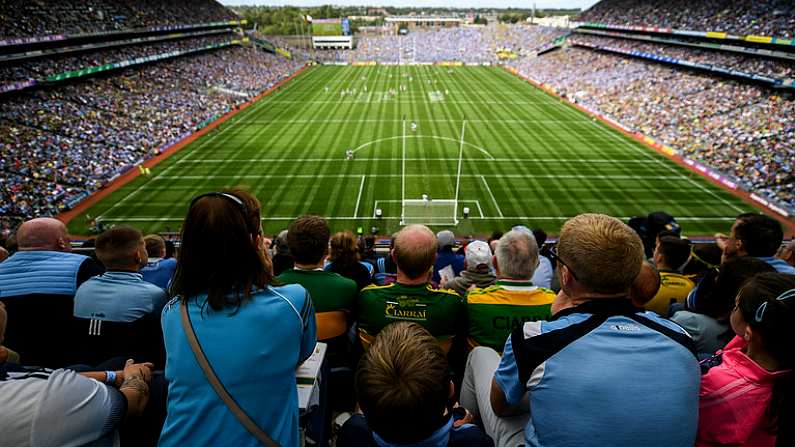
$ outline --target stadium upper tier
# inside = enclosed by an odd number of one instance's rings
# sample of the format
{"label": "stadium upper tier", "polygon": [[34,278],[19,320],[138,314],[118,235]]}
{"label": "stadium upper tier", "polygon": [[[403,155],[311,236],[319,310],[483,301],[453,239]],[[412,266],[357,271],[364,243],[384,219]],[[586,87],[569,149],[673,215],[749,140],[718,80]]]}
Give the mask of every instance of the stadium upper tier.
{"label": "stadium upper tier", "polygon": [[237,19],[236,15],[215,1],[211,0],[125,0],[121,1],[101,0],[61,1],[53,0],[4,0],[0,6],[0,41],[8,38],[41,36],[57,34],[67,34],[74,35],[178,25],[207,23]]}
{"label": "stadium upper tier", "polygon": [[790,0],[697,0],[602,0],[579,16],[578,21],[627,26],[643,26],[692,30],[725,32],[740,35],[759,35],[783,38],[795,38],[795,3]]}

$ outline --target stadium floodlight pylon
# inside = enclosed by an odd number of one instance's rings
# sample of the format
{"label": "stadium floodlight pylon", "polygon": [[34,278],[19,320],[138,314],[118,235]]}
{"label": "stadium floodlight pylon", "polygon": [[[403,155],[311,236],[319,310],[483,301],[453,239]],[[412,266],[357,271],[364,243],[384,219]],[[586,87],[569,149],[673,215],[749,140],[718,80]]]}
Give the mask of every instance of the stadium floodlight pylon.
{"label": "stadium floodlight pylon", "polygon": [[406,173],[405,169],[406,151],[406,121],[404,117],[403,124],[401,191],[401,214],[400,225],[420,224],[431,225],[450,225],[457,226],[459,222],[458,215],[458,207],[463,158],[464,140],[466,125],[466,119],[462,124],[455,187],[455,195],[453,199],[437,199],[433,197],[427,197],[423,194],[423,199],[406,199],[405,184]]}

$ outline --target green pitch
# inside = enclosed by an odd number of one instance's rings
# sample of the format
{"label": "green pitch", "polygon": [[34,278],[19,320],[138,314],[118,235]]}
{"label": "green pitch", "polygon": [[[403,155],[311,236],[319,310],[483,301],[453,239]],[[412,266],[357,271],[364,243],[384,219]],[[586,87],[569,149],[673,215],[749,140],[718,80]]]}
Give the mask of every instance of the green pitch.
{"label": "green pitch", "polygon": [[[203,192],[244,185],[261,200],[264,231],[272,234],[286,227],[294,217],[311,212],[327,217],[334,230],[377,227],[382,235],[399,229],[401,221],[434,223],[434,229],[456,226],[457,234],[487,234],[496,229],[505,230],[517,224],[543,228],[554,235],[566,219],[582,212],[601,212],[625,219],[663,209],[677,218],[687,235],[727,232],[735,215],[754,208],[645,147],[498,68],[478,67],[393,66],[353,67],[326,66],[313,68],[152,169],[152,177],[136,179],[87,211],[90,218],[98,217],[107,224],[130,224],[146,232],[178,230],[191,198]],[[72,233],[87,234],[89,217],[81,215],[70,223]],[[354,150],[353,160],[346,160],[346,149]],[[377,208],[383,213],[380,219],[373,217]],[[427,203],[420,200],[423,194],[430,196]]]}

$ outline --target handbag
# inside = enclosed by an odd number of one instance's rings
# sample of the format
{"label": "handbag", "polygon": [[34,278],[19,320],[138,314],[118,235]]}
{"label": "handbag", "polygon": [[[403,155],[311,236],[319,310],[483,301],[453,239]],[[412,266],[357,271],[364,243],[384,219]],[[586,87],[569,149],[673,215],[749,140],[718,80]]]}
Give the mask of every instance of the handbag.
{"label": "handbag", "polygon": [[259,427],[237,403],[218,378],[206,357],[197,338],[188,312],[186,303],[182,302],[180,307],[182,326],[194,355],[205,376],[218,396],[250,434],[256,438],[262,445],[270,447],[281,447],[272,438]]}

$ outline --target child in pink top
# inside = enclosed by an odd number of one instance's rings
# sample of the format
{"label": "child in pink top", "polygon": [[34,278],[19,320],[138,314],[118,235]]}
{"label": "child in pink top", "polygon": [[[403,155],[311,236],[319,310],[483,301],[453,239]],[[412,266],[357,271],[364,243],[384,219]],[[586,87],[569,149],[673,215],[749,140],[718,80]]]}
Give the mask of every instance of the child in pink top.
{"label": "child in pink top", "polygon": [[726,445],[762,447],[794,446],[792,413],[794,376],[791,369],[795,366],[795,276],[778,273],[764,273],[751,278],[738,293],[736,306],[731,316],[731,324],[737,336],[711,360],[719,360],[720,364],[711,368],[702,378],[700,396],[699,425],[696,446]]}

